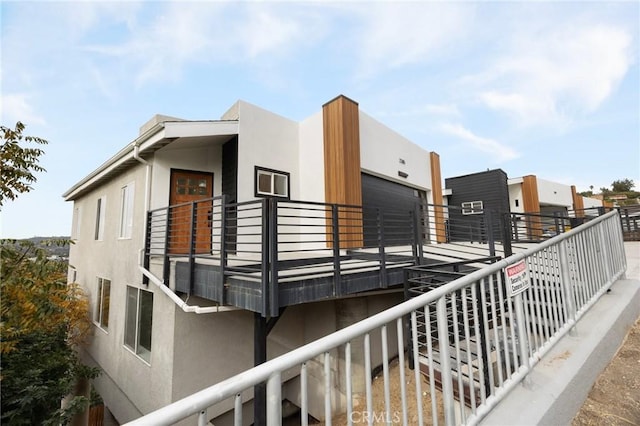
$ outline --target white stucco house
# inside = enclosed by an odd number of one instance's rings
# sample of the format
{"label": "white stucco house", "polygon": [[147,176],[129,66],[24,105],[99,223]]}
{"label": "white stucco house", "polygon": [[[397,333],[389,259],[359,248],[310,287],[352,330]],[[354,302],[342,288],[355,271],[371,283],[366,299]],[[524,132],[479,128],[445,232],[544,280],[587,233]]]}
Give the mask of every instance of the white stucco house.
{"label": "white stucco house", "polygon": [[[89,295],[95,330],[83,357],[103,370],[94,385],[119,423],[128,421],[254,366],[255,362],[277,356],[402,301],[401,266],[414,262],[411,247],[416,247],[420,238],[416,205],[423,203],[442,204],[439,158],[361,111],[357,103],[340,95],[304,121],[294,121],[240,100],[217,120],[187,120],[155,115],[125,147],[62,195],[74,205],[69,280],[80,283]],[[291,373],[282,397],[297,405],[296,373]],[[411,231],[392,231],[385,221],[397,214]],[[253,394],[243,395],[248,423],[252,418]],[[217,424],[224,424],[225,406],[210,414]],[[310,413],[321,420],[324,410],[310,401]],[[400,247],[392,258],[386,254],[390,246]],[[335,371],[340,370],[340,354],[336,354]],[[340,407],[340,384],[334,396]],[[310,365],[310,380],[314,380],[314,368]]]}
{"label": "white stucco house", "polygon": [[597,199],[583,196],[577,193],[575,186],[560,183],[540,178],[535,175],[528,175],[521,177],[508,179],[510,207],[512,212],[538,212],[542,214],[567,213],[572,211],[579,215],[589,212],[590,209],[596,209],[603,206],[602,201]]}

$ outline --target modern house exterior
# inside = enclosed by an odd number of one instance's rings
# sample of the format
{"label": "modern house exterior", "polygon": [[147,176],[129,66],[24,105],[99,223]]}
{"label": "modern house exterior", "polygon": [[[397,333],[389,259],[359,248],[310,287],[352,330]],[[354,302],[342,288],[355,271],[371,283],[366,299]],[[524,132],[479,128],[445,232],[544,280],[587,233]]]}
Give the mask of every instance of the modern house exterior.
{"label": "modern house exterior", "polygon": [[[594,198],[585,197],[577,193],[575,187],[539,178],[535,174],[516,178],[509,178],[501,168],[454,177],[445,178],[445,204],[456,209],[449,209],[449,216],[459,215],[458,221],[465,217],[468,222],[478,222],[486,219],[483,215],[487,210],[509,214],[512,222],[511,227],[514,233],[514,238],[536,239],[542,236],[549,236],[557,232],[557,226],[564,226],[564,222],[554,219],[558,217],[579,219],[585,216],[598,214],[598,208],[603,206],[602,201]],[[466,231],[459,228],[451,230],[452,238],[468,238]],[[493,232],[498,236],[501,232],[498,218],[493,218],[494,223]]]}
{"label": "modern house exterior", "polygon": [[[100,366],[103,373],[94,384],[118,422],[126,422],[252,367],[258,358],[272,358],[403,301],[397,266],[412,262],[411,254],[386,256],[384,245],[410,245],[420,226],[414,226],[411,232],[393,230],[385,221],[399,210],[408,223],[419,223],[418,204],[443,204],[439,158],[364,113],[354,101],[341,95],[322,106],[322,110],[302,121],[294,121],[240,100],[217,120],[186,120],[157,115],[141,127],[138,137],[62,195],[74,205],[69,280],[82,284],[90,299],[95,332],[84,354],[86,362]],[[298,404],[297,372],[290,372],[283,396],[293,404]],[[322,380],[322,365],[309,365],[309,381]],[[322,407],[310,400],[309,413],[322,420],[324,414]],[[242,396],[249,421],[253,393]],[[210,413],[220,424],[229,406]],[[332,368],[338,373],[342,354],[335,353]],[[443,221],[442,212],[435,211],[434,222]],[[340,406],[340,386],[337,382],[336,405]],[[364,374],[362,366],[354,368],[354,374]],[[346,270],[358,261],[360,270]],[[380,343],[371,341],[374,354]],[[256,357],[253,350],[265,352]]]}
{"label": "modern house exterior", "polygon": [[584,214],[584,210],[601,207],[603,206],[601,201],[594,198],[586,197],[578,194],[574,185],[568,185],[539,178],[535,175],[528,175],[526,176],[510,179],[508,181],[510,208],[511,212],[550,214],[560,213],[566,215],[570,211],[574,211],[577,215]]}

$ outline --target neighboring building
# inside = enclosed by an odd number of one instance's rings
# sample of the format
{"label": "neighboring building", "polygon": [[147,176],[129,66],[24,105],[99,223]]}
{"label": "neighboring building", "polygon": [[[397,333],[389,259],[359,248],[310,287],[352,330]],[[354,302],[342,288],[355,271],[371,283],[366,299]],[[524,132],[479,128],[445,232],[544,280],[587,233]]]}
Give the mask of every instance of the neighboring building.
{"label": "neighboring building", "polygon": [[[255,331],[271,316],[282,314],[269,336],[268,359],[277,356],[402,301],[402,292],[392,272],[384,276],[385,286],[368,276],[330,294],[306,292],[307,299],[276,304],[263,293],[256,292],[238,277],[258,275],[262,261],[241,269],[240,254],[255,242],[239,223],[252,220],[239,206],[274,197],[278,199],[380,208],[375,211],[414,210],[417,203],[442,204],[439,156],[426,151],[359,110],[357,103],[341,95],[323,106],[321,111],[298,123],[240,100],[218,120],[191,121],[158,115],[141,127],[139,136],[64,194],[65,200],[74,202],[69,279],[82,284],[90,297],[95,333],[85,355],[86,361],[99,365],[103,373],[94,383],[117,421],[126,422],[254,366]],[[317,247],[339,257],[352,254],[348,250],[376,244],[377,236],[361,223],[377,218],[368,210],[351,211],[331,232],[328,206],[318,217],[332,237]],[[192,205],[211,198],[238,207],[222,214],[210,200],[207,209],[190,209],[191,219],[180,220],[178,204]],[[295,371],[282,395],[297,404]],[[309,366],[309,380],[321,380],[322,367]],[[234,228],[215,228],[216,216],[237,224]],[[323,418],[323,408],[311,400],[309,410],[316,418]],[[291,229],[304,227],[306,219],[293,217]],[[237,264],[237,276],[225,275],[225,269]],[[252,395],[245,395],[245,407],[250,414]],[[388,234],[404,243],[412,236]],[[306,282],[294,291],[304,292],[314,283]],[[379,359],[379,342],[373,340],[374,352]],[[339,408],[341,388],[333,395]],[[154,257],[156,239],[163,246]],[[210,413],[212,419],[225,413],[221,411]],[[352,297],[342,300],[342,290]],[[442,211],[434,217],[442,221]]]}
{"label": "neighboring building", "polygon": [[[539,178],[535,174],[510,179],[502,169],[496,169],[445,179],[445,191],[448,205],[460,209],[449,209],[449,216],[456,214],[468,217],[470,222],[474,216],[480,222],[484,210],[495,212],[509,212],[514,214],[512,220],[526,219],[528,214],[543,217],[540,219],[527,219],[526,228],[540,234],[551,232],[549,228],[555,226],[553,216],[580,217],[590,214],[603,204],[599,200],[578,195],[575,187]],[[466,229],[451,230],[453,238],[465,239]],[[498,235],[499,221],[494,218],[494,234]]]}
{"label": "neighboring building", "polygon": [[509,189],[510,209],[513,212],[526,213],[539,213],[543,215],[548,215],[561,214],[566,216],[571,210],[578,216],[584,215],[584,210],[596,207],[601,207],[602,203],[596,199],[582,196],[576,192],[576,187],[542,179],[534,175],[525,176],[508,180]]}
{"label": "neighboring building", "polygon": [[[449,222],[458,226],[449,225],[448,229],[449,239],[453,241],[480,241],[485,240],[487,236],[473,234],[484,228],[480,223],[487,219],[483,216],[485,211],[498,212],[504,212],[509,211],[509,197],[506,172],[497,169],[445,179],[445,190],[447,194],[447,203],[449,207],[459,207],[447,209]],[[499,238],[500,230],[499,226],[493,226],[493,233],[495,238]],[[494,217],[492,222],[498,223],[498,217]]]}

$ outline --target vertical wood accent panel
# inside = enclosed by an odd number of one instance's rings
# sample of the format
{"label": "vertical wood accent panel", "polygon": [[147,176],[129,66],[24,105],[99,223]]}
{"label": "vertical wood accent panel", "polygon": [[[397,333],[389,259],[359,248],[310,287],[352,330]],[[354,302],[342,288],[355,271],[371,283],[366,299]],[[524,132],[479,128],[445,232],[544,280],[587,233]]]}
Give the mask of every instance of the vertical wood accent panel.
{"label": "vertical wood accent panel", "polygon": [[[537,177],[534,175],[523,176],[522,190],[523,198],[523,205],[524,213],[535,214],[539,214],[540,212],[539,196],[537,186]],[[527,217],[527,231],[530,237],[536,239],[542,236],[542,225],[540,218],[532,217]]]}
{"label": "vertical wood accent panel", "polygon": [[435,152],[430,152],[431,183],[434,208],[434,217],[436,242],[441,243],[446,242],[446,230],[444,218],[443,205],[442,183],[440,163],[440,156]]}
{"label": "vertical wood accent panel", "polygon": [[[323,105],[324,170],[325,188],[325,202],[362,206],[362,187],[361,180],[359,114],[358,104],[345,96],[341,95]],[[347,211],[341,213],[339,218],[340,248],[351,248],[362,247],[363,243],[362,220],[362,213],[357,211]],[[331,236],[331,230],[328,226],[327,235]]]}
{"label": "vertical wood accent panel", "polygon": [[577,193],[576,188],[573,184],[571,187],[573,206],[573,208],[575,212],[576,217],[583,217],[584,215],[584,201],[582,196],[578,194]]}

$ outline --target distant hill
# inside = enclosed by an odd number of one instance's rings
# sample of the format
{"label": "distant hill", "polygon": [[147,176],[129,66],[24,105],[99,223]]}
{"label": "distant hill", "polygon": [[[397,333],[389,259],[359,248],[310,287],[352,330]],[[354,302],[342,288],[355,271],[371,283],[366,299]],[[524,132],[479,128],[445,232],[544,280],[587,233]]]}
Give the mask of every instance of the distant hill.
{"label": "distant hill", "polygon": [[23,241],[29,241],[40,247],[41,247],[48,251],[49,255],[61,257],[68,258],[69,254],[69,244],[63,245],[58,245],[53,243],[47,244],[48,240],[49,241],[69,240],[71,238],[67,236],[53,236],[49,237],[34,237],[20,240]]}

